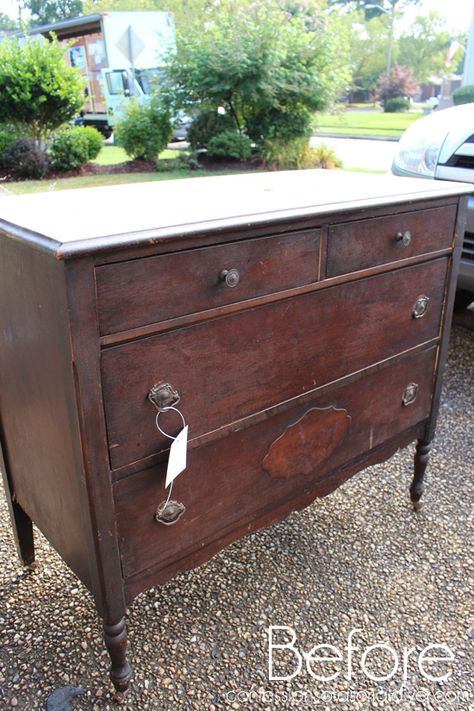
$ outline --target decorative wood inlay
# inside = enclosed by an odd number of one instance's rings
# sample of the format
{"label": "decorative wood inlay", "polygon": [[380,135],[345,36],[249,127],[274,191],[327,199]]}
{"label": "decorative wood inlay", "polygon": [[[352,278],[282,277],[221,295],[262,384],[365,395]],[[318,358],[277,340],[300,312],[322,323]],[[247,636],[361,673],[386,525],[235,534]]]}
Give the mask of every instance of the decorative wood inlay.
{"label": "decorative wood inlay", "polygon": [[290,478],[294,476],[308,474],[313,471],[335,451],[344,441],[350,427],[351,418],[346,409],[327,408],[313,408],[305,413],[301,418],[287,428],[271,445],[262,463],[262,467],[272,478]]}

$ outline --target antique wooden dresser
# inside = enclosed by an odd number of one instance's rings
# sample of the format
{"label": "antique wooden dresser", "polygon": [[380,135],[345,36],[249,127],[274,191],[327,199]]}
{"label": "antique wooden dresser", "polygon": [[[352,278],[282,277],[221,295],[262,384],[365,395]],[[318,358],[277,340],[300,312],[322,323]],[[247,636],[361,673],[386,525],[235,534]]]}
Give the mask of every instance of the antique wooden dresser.
{"label": "antique wooden dresser", "polygon": [[[271,523],[325,495],[367,465],[385,460],[399,448],[418,439],[411,499],[418,507],[438,406],[463,226],[465,196],[472,188],[463,184],[322,171],[306,171],[217,177],[0,198],[0,403],[4,477],[20,557],[26,565],[34,562],[33,521],[93,595],[104,622],[104,638],[112,660],[111,677],[117,690],[126,690],[130,680],[124,616],[127,604],[140,592],[206,560],[231,541]],[[173,482],[172,497],[165,485],[171,438],[183,430],[188,425],[187,466]]]}

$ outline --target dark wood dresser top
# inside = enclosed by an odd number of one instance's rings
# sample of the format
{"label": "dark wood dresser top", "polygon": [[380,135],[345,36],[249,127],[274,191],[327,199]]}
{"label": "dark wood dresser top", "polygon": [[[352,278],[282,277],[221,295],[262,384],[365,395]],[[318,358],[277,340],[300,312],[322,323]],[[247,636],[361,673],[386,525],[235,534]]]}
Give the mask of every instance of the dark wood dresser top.
{"label": "dark wood dresser top", "polygon": [[13,232],[45,249],[52,251],[60,259],[98,250],[113,250],[124,247],[150,244],[195,233],[276,223],[297,219],[392,205],[407,205],[422,201],[471,193],[472,186],[460,183],[324,170],[306,170],[247,174],[174,180],[6,197],[0,200],[0,231]]}

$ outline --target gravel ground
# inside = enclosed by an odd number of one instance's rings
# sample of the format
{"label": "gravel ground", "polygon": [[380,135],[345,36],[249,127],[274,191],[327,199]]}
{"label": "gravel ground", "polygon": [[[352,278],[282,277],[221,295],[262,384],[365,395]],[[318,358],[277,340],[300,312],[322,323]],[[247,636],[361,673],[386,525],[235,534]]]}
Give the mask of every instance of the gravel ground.
{"label": "gravel ground", "polygon": [[[408,502],[413,447],[399,452],[389,462],[367,469],[326,498],[280,523],[233,545],[195,571],[180,575],[161,588],[148,591],[136,599],[129,612],[130,646],[134,672],[134,684],[120,708],[133,710],[160,709],[341,709],[474,709],[474,616],[473,515],[474,331],[459,325],[454,327],[437,438],[432,455],[424,508],[415,515]],[[43,709],[52,691],[71,684],[83,687],[84,694],[72,701],[72,709],[111,709],[115,707],[108,683],[108,661],[92,599],[39,533],[37,537],[39,568],[34,572],[22,571],[16,558],[3,493],[1,499],[0,574],[0,708]],[[295,629],[298,649],[308,652],[315,644],[334,644],[345,655],[341,666],[313,667],[315,673],[329,676],[332,668],[343,670],[334,681],[316,681],[304,669],[290,681],[268,681],[268,625],[284,625]],[[425,681],[413,657],[429,644],[448,644],[454,655],[452,666],[423,667],[432,677],[453,670],[446,683]],[[402,659],[404,648],[416,648],[408,662],[407,684],[403,685],[402,666],[388,682],[371,681],[360,667],[363,649],[381,641],[390,645],[395,652],[374,650],[367,657],[366,668],[374,677],[389,674],[394,667],[394,653]],[[347,681],[347,637],[352,629],[360,629],[352,638],[355,646],[353,680]],[[289,674],[293,668],[293,653],[282,650],[274,673]],[[474,312],[461,323],[473,325]]]}

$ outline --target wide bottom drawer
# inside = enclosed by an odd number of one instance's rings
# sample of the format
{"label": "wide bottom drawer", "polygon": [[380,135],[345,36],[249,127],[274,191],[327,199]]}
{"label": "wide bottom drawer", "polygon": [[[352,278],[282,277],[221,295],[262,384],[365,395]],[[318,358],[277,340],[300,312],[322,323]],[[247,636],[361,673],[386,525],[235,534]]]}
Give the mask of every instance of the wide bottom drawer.
{"label": "wide bottom drawer", "polygon": [[166,464],[155,466],[117,482],[114,491],[122,565],[125,578],[151,567],[164,567],[236,528],[306,491],[312,491],[315,497],[328,493],[327,479],[339,468],[429,417],[436,348],[403,356],[382,368],[374,368],[358,377],[323,390],[314,400],[295,406],[253,426],[190,452],[187,469],[175,480],[172,498],[184,504],[186,510],[174,525],[166,526],[155,521],[155,511],[168,494],[164,486]]}

